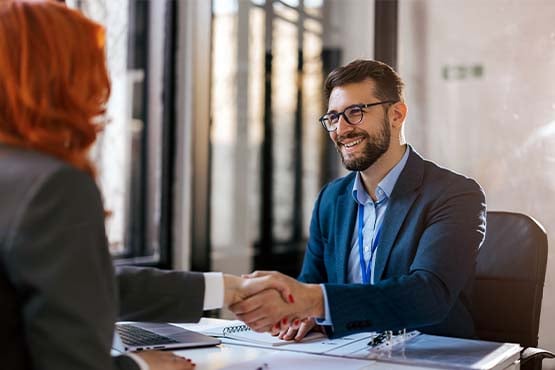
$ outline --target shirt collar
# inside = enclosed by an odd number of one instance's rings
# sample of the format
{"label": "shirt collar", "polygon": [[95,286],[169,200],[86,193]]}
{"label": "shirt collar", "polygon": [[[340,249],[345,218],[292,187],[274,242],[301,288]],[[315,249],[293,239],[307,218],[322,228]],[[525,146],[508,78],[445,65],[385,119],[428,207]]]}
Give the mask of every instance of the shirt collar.
{"label": "shirt collar", "polygon": [[[409,148],[407,144],[404,155],[401,159],[388,173],[380,182],[376,188],[377,203],[381,202],[384,199],[390,197],[394,187],[408,159],[409,153]],[[366,191],[363,184],[360,172],[357,171],[352,191],[352,196],[356,202],[363,205],[371,201],[371,198]]]}

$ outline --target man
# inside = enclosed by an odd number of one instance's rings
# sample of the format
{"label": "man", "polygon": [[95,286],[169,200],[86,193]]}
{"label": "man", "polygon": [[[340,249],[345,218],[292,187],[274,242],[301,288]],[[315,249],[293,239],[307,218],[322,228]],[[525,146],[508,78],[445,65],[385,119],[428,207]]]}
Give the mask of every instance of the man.
{"label": "man", "polygon": [[[474,273],[476,255],[485,235],[485,195],[475,181],[423,159],[405,140],[403,129],[407,113],[402,80],[392,68],[380,62],[369,60],[357,60],[330,73],[324,86],[329,109],[320,119],[340,155],[344,165],[351,173],[326,185],[321,191],[314,206],[305,258],[299,280],[307,284],[302,284],[278,273],[258,272],[250,276],[270,275],[290,285],[297,302],[290,306],[269,304],[272,292],[266,292],[233,306],[232,310],[256,330],[269,330],[268,322],[260,319],[263,313],[284,317],[281,324],[281,337],[300,340],[315,324],[313,319],[304,320],[300,324],[298,319],[316,318],[330,336],[341,336],[350,332],[413,329],[432,334],[465,337],[473,337],[474,331],[469,305],[469,285]],[[275,325],[272,330],[276,333],[280,326]]]}

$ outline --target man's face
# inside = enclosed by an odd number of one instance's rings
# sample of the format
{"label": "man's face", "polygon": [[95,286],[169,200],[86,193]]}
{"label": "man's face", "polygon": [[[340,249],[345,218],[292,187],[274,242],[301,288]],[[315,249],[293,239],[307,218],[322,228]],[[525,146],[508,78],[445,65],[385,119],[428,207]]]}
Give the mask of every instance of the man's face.
{"label": "man's face", "polygon": [[[336,131],[330,132],[330,137],[341,157],[344,165],[350,171],[364,171],[372,165],[390,148],[391,130],[389,120],[382,106],[374,106],[364,109],[363,118],[361,122],[355,125],[349,124],[342,115]],[[374,83],[370,79],[362,82],[349,84],[337,87],[332,90],[329,100],[328,111],[342,112],[346,108],[355,104],[365,104],[381,101],[374,96]]]}

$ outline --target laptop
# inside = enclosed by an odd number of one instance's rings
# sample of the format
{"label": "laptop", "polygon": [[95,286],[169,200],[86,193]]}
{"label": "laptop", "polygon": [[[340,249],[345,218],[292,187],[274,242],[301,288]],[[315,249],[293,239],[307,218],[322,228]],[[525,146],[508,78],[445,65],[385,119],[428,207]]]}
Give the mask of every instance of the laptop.
{"label": "laptop", "polygon": [[220,340],[209,336],[166,323],[134,322],[117,322],[112,348],[118,352],[152,350],[157,350],[179,348],[187,348],[213,346],[220,344]]}

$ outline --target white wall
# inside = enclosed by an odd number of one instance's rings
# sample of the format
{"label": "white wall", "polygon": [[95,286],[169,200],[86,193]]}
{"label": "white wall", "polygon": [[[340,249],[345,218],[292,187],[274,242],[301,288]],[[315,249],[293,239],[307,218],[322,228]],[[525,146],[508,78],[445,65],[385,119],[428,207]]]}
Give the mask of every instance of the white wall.
{"label": "white wall", "polygon": [[[443,164],[476,178],[485,189],[489,210],[511,210],[526,213],[539,220],[547,230],[549,240],[553,246],[555,227],[555,28],[553,21],[555,2],[551,0],[425,0],[401,1],[400,32],[400,73],[406,79],[409,116],[407,123],[407,137],[423,154]],[[555,351],[555,289],[554,280],[555,257],[549,255],[540,327],[540,346]],[[553,361],[544,364],[554,367]],[[481,65],[482,73],[476,73]]]}
{"label": "white wall", "polygon": [[342,51],[342,64],[345,64],[355,59],[369,59],[373,57],[374,41],[374,0],[326,0],[328,9],[327,27],[324,32],[324,44],[328,47],[340,47]]}

